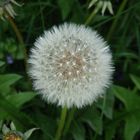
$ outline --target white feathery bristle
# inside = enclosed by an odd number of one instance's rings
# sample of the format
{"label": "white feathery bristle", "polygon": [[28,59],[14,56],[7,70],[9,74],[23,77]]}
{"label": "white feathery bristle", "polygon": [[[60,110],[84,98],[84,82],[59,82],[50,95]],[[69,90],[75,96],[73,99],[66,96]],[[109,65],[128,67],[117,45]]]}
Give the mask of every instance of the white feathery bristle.
{"label": "white feathery bristle", "polygon": [[64,23],[66,24],[61,25],[58,27],[54,26],[51,30],[47,31],[40,37],[36,40],[34,49],[32,48],[29,60],[30,67],[29,68],[29,73],[33,81],[33,85],[34,87],[46,102],[47,101],[51,103],[55,103],[59,106],[70,108],[74,106],[80,108],[86,105],[91,104],[99,97],[104,93],[106,89],[110,84],[113,70],[112,65],[112,56],[110,52],[109,47],[99,34],[88,27],[86,27],[83,25],[78,25],[70,23],[70,24]]}

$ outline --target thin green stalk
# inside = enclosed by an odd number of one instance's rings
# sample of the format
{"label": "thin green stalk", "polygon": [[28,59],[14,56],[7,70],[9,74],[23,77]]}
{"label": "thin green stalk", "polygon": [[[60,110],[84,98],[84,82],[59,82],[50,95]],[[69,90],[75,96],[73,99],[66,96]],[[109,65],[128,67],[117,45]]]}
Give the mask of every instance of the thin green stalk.
{"label": "thin green stalk", "polygon": [[100,9],[101,9],[101,5],[102,4],[98,3],[95,8],[92,12],[87,19],[85,23],[85,25],[89,25],[91,21],[95,16]]}
{"label": "thin green stalk", "polygon": [[5,11],[6,14],[9,22],[11,25],[16,35],[21,47],[22,47],[22,49],[24,53],[24,58],[25,68],[27,71],[27,53],[24,43],[23,38],[16,24],[11,16]]}
{"label": "thin green stalk", "polygon": [[56,135],[54,140],[60,140],[62,135],[62,133],[64,126],[66,118],[67,112],[67,107],[63,107],[65,108],[62,108],[61,115],[59,123],[58,128],[56,132]]}
{"label": "thin green stalk", "polygon": [[13,29],[16,34],[17,38],[21,45],[24,45],[23,38],[18,28],[13,19],[9,16],[8,15],[8,19]]}
{"label": "thin green stalk", "polygon": [[41,1],[39,0],[40,10],[41,19],[43,28],[43,30],[45,30],[45,26],[43,14],[42,10]]}
{"label": "thin green stalk", "polygon": [[68,119],[65,125],[65,128],[63,133],[64,137],[67,133],[70,127],[72,120],[74,116],[74,114],[76,110],[76,108],[72,108],[72,109],[69,114],[68,117]]}
{"label": "thin green stalk", "polygon": [[116,27],[119,17],[121,14],[123,10],[124,9],[127,2],[127,0],[123,0],[120,6],[116,15],[116,17],[114,21],[113,22],[108,34],[107,39],[108,41],[112,35],[112,34],[114,31]]}
{"label": "thin green stalk", "polygon": [[93,10],[93,11],[87,19],[85,23],[85,25],[88,25],[95,16],[97,12],[98,11]]}

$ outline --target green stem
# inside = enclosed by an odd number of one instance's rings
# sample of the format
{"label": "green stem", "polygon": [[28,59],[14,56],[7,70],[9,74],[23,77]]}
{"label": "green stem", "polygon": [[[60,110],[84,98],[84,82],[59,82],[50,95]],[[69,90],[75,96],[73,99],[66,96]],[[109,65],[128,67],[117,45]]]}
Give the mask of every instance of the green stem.
{"label": "green stem", "polygon": [[93,10],[93,11],[87,19],[85,23],[85,25],[89,25],[89,24],[91,21],[95,16],[97,12],[98,11]]}
{"label": "green stem", "polygon": [[39,0],[40,10],[41,19],[43,28],[44,31],[45,29],[45,25],[43,15],[42,9],[43,11],[41,4],[41,0]]}
{"label": "green stem", "polygon": [[17,38],[20,43],[20,44],[24,45],[23,39],[21,34],[18,28],[13,19],[9,16],[8,15],[8,19],[13,29],[16,34]]}
{"label": "green stem", "polygon": [[111,38],[112,34],[114,31],[116,27],[119,17],[121,14],[123,10],[124,9],[127,2],[127,0],[123,0],[120,6],[116,15],[116,17],[114,21],[115,22],[113,22],[108,34],[107,39],[108,40]]}
{"label": "green stem", "polygon": [[67,112],[67,108],[66,107],[62,108],[62,110],[61,115],[58,127],[55,138],[55,140],[60,140],[64,126],[64,125],[66,118]]}
{"label": "green stem", "polygon": [[85,23],[85,25],[89,25],[91,21],[95,16],[99,10],[100,10],[102,6],[100,2],[96,5],[96,6],[94,10],[92,12],[87,19]]}
{"label": "green stem", "polygon": [[8,20],[10,23],[14,31],[21,46],[24,53],[24,58],[25,68],[27,71],[27,54],[26,49],[24,43],[23,38],[17,26],[12,17],[10,17],[10,16],[5,10]]}
{"label": "green stem", "polygon": [[67,133],[70,127],[72,120],[74,116],[74,114],[76,110],[76,108],[73,108],[70,112],[68,118],[67,123],[66,121],[65,128],[63,133],[64,137]]}

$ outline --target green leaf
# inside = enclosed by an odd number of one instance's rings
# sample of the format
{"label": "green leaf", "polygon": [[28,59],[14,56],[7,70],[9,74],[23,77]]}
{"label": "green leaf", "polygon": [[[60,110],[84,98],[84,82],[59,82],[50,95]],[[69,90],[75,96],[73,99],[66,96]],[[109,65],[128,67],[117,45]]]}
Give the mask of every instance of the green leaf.
{"label": "green leaf", "polygon": [[113,86],[112,90],[116,97],[121,100],[124,104],[128,112],[130,109],[130,111],[134,109],[138,109],[137,108],[139,109],[140,107],[139,102],[140,104],[140,97],[138,95],[127,89],[119,86]]}
{"label": "green leaf", "polygon": [[24,136],[24,140],[27,140],[35,130],[39,129],[37,128],[33,128],[25,132],[23,138]]}
{"label": "green leaf", "polygon": [[15,105],[15,107],[19,108],[25,103],[29,101],[35,97],[37,95],[33,92],[22,92],[17,94],[11,95],[10,95],[6,97],[9,102],[14,105]]}
{"label": "green leaf", "polygon": [[[16,107],[8,101],[0,94],[0,109],[1,109],[9,116],[6,116],[7,119],[7,117],[11,119],[15,122],[16,122],[23,128],[29,127],[31,124],[37,124],[31,120],[33,119],[30,119],[30,117],[24,113],[18,110],[17,107]],[[3,119],[5,119],[4,117]]]}
{"label": "green leaf", "polygon": [[106,94],[105,94],[103,98],[100,98],[96,104],[98,108],[99,107],[102,111],[103,109],[103,112],[107,118],[108,117],[110,119],[112,119],[113,110],[114,102],[114,95],[112,94],[111,87]]}
{"label": "green leaf", "polygon": [[[126,117],[125,122],[126,120],[125,129],[125,133],[124,131],[125,136],[125,140],[133,140],[134,135],[135,137],[136,132],[138,132],[140,128],[140,113],[139,114],[140,111],[140,110],[138,110],[139,112],[134,112],[128,116]],[[135,113],[137,114],[132,114]]]}
{"label": "green leaf", "polygon": [[8,114],[4,109],[0,107],[0,120],[5,119],[7,119],[5,118],[9,115]]}
{"label": "green leaf", "polygon": [[115,123],[110,126],[112,127],[107,127],[107,129],[105,131],[105,140],[112,140],[115,135],[115,131],[117,126],[117,124]]}
{"label": "green leaf", "polygon": [[58,4],[60,8],[63,20],[64,19],[66,19],[70,12],[71,12],[73,3],[75,1],[71,0],[58,0]]}
{"label": "green leaf", "polygon": [[86,110],[82,115],[80,119],[84,122],[85,122],[95,131],[99,134],[102,134],[102,126],[101,113],[99,113],[99,111],[92,106]]}
{"label": "green leaf", "polygon": [[71,132],[74,138],[74,140],[85,140],[85,130],[83,126],[83,125],[78,122],[74,121],[72,127]]}
{"label": "green leaf", "polygon": [[4,65],[5,63],[6,62],[0,61],[0,67]]}
{"label": "green leaf", "polygon": [[83,23],[84,22],[86,17],[86,14],[83,10],[83,6],[82,8],[80,1],[76,0],[74,2],[74,8],[72,10],[72,14],[71,21],[74,22],[79,23]]}
{"label": "green leaf", "polygon": [[57,126],[56,120],[51,117],[47,116],[46,113],[44,115],[40,110],[36,110],[34,114],[30,114],[32,115],[32,119],[36,122],[38,127],[43,131],[43,136],[44,140],[47,140],[45,139],[50,140],[54,140],[54,136]]}
{"label": "green leaf", "polygon": [[113,86],[113,89],[112,90],[116,97],[121,100],[124,104],[126,109],[126,112],[130,112],[129,115],[126,116],[124,120],[125,120],[126,124],[125,125],[125,131],[124,136],[125,134],[125,140],[133,140],[133,138],[136,133],[140,128],[140,103],[139,105],[140,101],[140,96],[139,96],[133,92],[125,88],[117,86]]}
{"label": "green leaf", "polygon": [[117,57],[125,57],[135,59],[139,59],[139,58],[135,53],[129,52],[119,52],[118,54],[117,52]]}
{"label": "green leaf", "polygon": [[21,76],[16,74],[6,74],[4,75],[0,75],[0,92],[5,93],[5,92],[9,92],[10,90],[10,86],[16,82],[20,79],[21,79]]}
{"label": "green leaf", "polygon": [[140,77],[134,75],[130,75],[130,77],[138,89],[140,90]]}

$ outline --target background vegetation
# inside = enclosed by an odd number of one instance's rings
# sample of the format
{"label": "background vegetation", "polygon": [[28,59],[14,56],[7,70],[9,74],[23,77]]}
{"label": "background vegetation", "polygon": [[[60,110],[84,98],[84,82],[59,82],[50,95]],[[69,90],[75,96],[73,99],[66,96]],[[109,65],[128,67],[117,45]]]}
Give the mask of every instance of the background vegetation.
{"label": "background vegetation", "polygon": [[[21,7],[13,7],[18,15],[14,20],[23,37],[23,42],[19,41],[11,25],[9,20],[4,21],[0,20],[0,120],[7,125],[12,121],[13,121],[19,131],[24,131],[34,127],[41,128],[35,131],[30,138],[32,140],[53,140],[57,127],[61,108],[42,102],[41,98],[36,95],[32,89],[32,85],[30,80],[27,75],[27,70],[24,62],[28,58],[24,53],[26,49],[28,55],[30,49],[38,36],[42,34],[44,30],[46,30],[53,26],[66,22],[72,22],[82,24],[84,24],[91,15],[96,6],[88,9],[88,7],[90,0],[23,0],[17,2],[25,4]],[[111,0],[114,13],[113,17],[107,10],[103,17],[100,12],[100,11],[92,17],[88,24],[92,28],[98,31],[108,42],[112,51],[115,69],[113,81],[113,84],[104,98],[100,99],[91,106],[88,106],[81,110],[76,109],[67,135],[63,136],[63,140],[140,140],[140,0]],[[70,109],[69,113],[72,114]]]}

